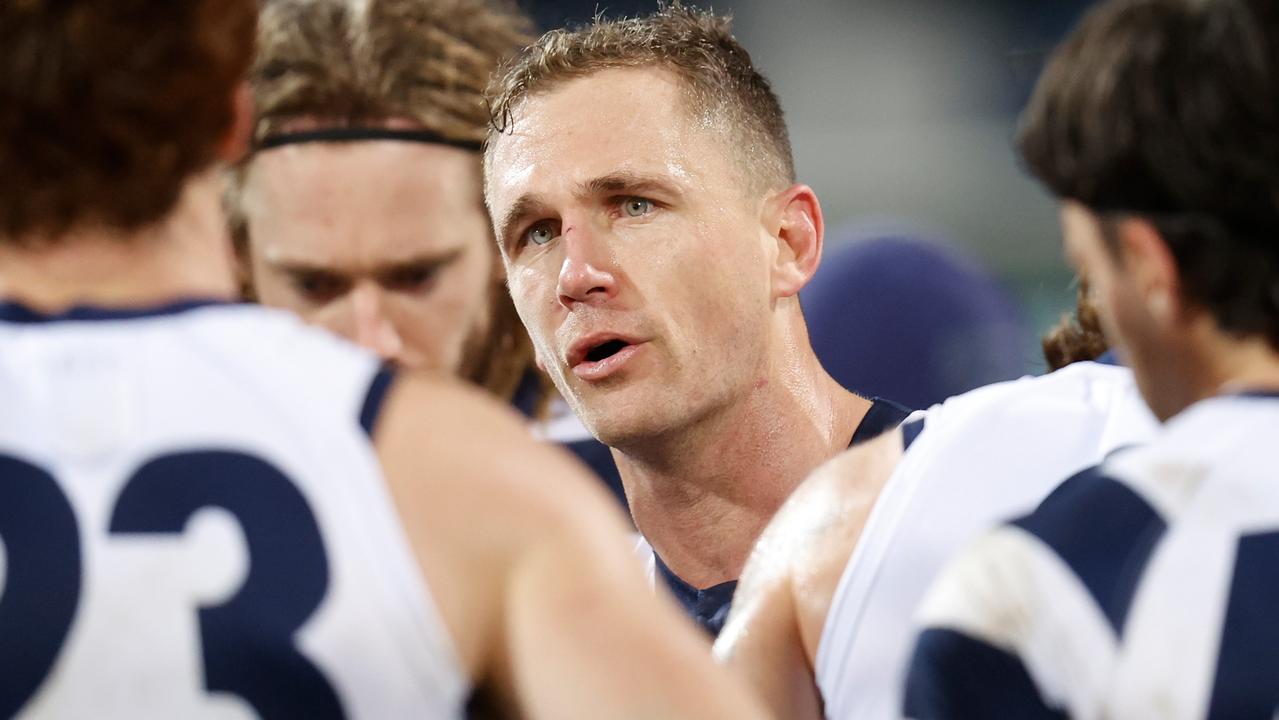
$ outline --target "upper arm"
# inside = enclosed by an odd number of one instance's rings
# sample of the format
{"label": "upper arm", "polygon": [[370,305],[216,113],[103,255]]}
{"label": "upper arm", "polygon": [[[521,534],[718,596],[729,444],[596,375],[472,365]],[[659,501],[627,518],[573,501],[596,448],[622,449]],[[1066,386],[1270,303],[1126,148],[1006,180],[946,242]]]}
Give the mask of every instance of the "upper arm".
{"label": "upper arm", "polygon": [[717,657],[764,694],[773,710],[787,717],[821,717],[821,700],[815,684],[816,653],[831,603],[851,554],[880,491],[901,456],[901,432],[888,432],[837,457],[817,470],[790,497],[757,542],[737,589],[730,618],[715,647]]}
{"label": "upper arm", "polygon": [[651,590],[634,555],[628,530],[615,504],[583,468],[559,448],[534,441],[518,418],[472,390],[408,379],[393,391],[377,442],[398,507],[425,576],[473,678],[525,716],[533,718],[616,717],[757,717],[751,697],[712,665],[703,641],[674,607]]}

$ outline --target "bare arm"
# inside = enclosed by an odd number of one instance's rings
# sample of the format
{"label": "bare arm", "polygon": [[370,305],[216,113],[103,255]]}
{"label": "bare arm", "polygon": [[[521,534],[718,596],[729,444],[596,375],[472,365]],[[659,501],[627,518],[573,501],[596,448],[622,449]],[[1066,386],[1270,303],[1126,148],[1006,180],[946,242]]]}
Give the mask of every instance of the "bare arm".
{"label": "bare arm", "polygon": [[488,689],[510,713],[529,718],[764,718],[751,693],[713,664],[695,628],[666,600],[652,592],[634,556],[624,521],[596,481],[560,450],[534,441],[517,418],[478,393],[448,384],[402,379],[392,393],[376,440],[391,488],[421,567],[453,637],[460,659],[478,686]]}
{"label": "bare arm", "polygon": [[823,707],[815,676],[817,649],[835,591],[875,501],[902,454],[901,432],[896,430],[846,452],[819,468],[788,500],[760,538],[739,583],[730,617],[715,646],[715,657],[759,692],[775,715],[802,720],[823,720]]}

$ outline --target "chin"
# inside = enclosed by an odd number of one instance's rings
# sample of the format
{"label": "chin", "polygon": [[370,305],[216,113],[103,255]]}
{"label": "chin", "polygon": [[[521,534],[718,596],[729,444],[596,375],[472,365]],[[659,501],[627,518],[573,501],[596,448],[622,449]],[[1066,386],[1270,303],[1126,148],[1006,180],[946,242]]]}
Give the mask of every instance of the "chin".
{"label": "chin", "polygon": [[667,413],[656,413],[654,406],[638,407],[623,403],[599,403],[594,409],[578,414],[584,424],[597,440],[611,447],[621,447],[654,438],[668,432],[673,425],[673,418],[664,417]]}

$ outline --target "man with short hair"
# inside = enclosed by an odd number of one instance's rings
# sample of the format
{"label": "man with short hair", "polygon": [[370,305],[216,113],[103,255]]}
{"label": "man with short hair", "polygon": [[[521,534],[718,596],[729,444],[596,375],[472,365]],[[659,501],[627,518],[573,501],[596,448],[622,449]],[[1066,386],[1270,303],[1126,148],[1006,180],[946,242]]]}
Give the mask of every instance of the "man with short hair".
{"label": "man with short hair", "polygon": [[0,252],[0,535],[4,570],[0,622],[0,716],[72,717],[457,718],[471,688],[486,689],[509,715],[540,718],[759,718],[749,694],[710,665],[695,630],[647,591],[617,514],[578,466],[528,438],[521,423],[478,393],[441,381],[384,371],[377,358],[277,311],[229,302],[236,289],[220,200],[221,165],[242,155],[251,111],[243,85],[257,16],[254,0],[65,1],[0,4]]}
{"label": "man with short hair", "polygon": [[1114,0],[1098,5],[1060,47],[1038,85],[1022,132],[1021,149],[1030,167],[1062,201],[1061,220],[1067,257],[1088,279],[1105,333],[1133,369],[1141,393],[1163,425],[1149,445],[1117,454],[1065,481],[1031,513],[982,536],[948,565],[919,610],[922,626],[905,688],[905,714],[910,717],[1271,718],[1279,705],[1274,607],[1279,540],[1278,446],[1279,396],[1279,8],[1268,0]]}
{"label": "man with short hair", "polygon": [[820,265],[823,217],[813,189],[796,182],[780,104],[722,18],[674,4],[647,18],[598,22],[578,30],[547,33],[496,77],[489,93],[496,123],[485,154],[485,188],[514,303],[532,338],[539,362],[592,433],[613,449],[636,525],[652,548],[653,569],[701,625],[716,633],[726,617],[733,588],[756,536],[807,472],[844,449],[898,423],[907,411],[888,402],[863,399],[841,387],[823,370],[810,345],[797,295]]}

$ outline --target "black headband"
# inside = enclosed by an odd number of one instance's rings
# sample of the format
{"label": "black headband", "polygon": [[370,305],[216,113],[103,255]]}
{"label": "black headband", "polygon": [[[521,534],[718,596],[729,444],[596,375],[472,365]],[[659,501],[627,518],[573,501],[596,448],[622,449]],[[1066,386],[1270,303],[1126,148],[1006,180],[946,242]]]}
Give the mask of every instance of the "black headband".
{"label": "black headband", "polygon": [[450,139],[428,130],[404,130],[383,128],[347,127],[288,133],[267,136],[257,143],[255,150],[260,151],[292,144],[319,142],[335,142],[383,140],[436,144],[448,146],[472,152],[482,151],[482,143],[475,141],[463,141]]}

